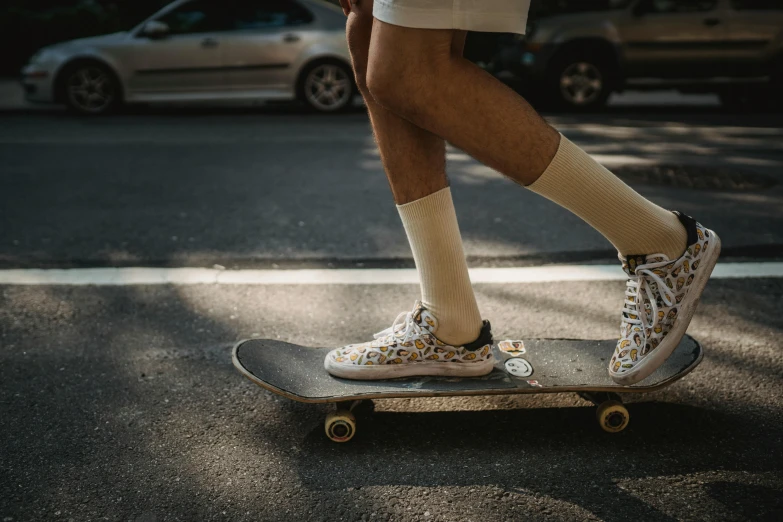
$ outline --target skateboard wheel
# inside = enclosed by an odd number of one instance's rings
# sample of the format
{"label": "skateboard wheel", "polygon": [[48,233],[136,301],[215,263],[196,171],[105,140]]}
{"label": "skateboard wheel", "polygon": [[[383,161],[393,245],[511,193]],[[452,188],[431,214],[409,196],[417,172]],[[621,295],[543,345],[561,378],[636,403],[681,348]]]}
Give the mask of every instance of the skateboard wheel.
{"label": "skateboard wheel", "polygon": [[338,410],[326,416],[325,425],[325,431],[328,438],[335,442],[347,442],[354,436],[356,429],[356,420],[354,415],[348,410]]}
{"label": "skateboard wheel", "polygon": [[627,427],[630,418],[627,409],[620,402],[611,400],[600,404],[597,410],[597,419],[602,429],[607,432],[614,433],[622,431]]}

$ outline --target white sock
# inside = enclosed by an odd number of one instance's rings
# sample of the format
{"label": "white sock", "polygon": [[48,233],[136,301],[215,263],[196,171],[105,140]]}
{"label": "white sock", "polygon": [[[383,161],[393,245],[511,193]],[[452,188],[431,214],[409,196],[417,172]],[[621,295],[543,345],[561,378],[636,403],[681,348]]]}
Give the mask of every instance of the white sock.
{"label": "white sock", "polygon": [[540,177],[527,188],[553,201],[577,215],[606,237],[623,256],[663,253],[671,259],[679,259],[687,246],[687,232],[675,214],[647,200],[593,159],[590,155],[561,135],[559,148],[551,163]]}
{"label": "white sock", "polygon": [[449,344],[457,346],[472,342],[478,338],[482,325],[482,321],[477,305],[470,280],[461,237],[450,189],[447,187],[426,197],[397,207],[410,243],[421,284],[422,302],[438,321],[437,337]]}

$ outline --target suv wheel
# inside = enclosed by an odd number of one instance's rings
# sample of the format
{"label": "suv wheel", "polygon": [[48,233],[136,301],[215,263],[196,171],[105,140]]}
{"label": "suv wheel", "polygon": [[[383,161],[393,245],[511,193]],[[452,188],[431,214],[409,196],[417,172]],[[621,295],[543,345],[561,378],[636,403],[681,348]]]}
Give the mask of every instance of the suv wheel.
{"label": "suv wheel", "polygon": [[299,97],[313,110],[321,112],[338,112],[350,108],[356,91],[352,77],[352,71],[350,66],[334,61],[316,63],[307,67],[301,77],[299,84]]}
{"label": "suv wheel", "polygon": [[75,112],[84,115],[98,115],[108,113],[117,106],[120,100],[120,86],[113,73],[107,67],[93,63],[82,63],[74,66],[65,71],[62,85],[63,91],[63,98],[69,108]]}
{"label": "suv wheel", "polygon": [[573,54],[557,61],[551,72],[549,87],[549,95],[560,107],[575,110],[585,110],[594,109],[604,106],[612,90],[611,80],[612,76],[610,67],[603,62],[587,54]]}

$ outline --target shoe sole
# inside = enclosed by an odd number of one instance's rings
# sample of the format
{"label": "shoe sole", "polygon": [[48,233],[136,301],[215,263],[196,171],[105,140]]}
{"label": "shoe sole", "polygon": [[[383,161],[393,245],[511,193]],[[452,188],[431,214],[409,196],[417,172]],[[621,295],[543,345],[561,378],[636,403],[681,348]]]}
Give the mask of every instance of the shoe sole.
{"label": "shoe sole", "polygon": [[494,358],[490,357],[486,360],[473,362],[439,362],[431,361],[413,362],[400,364],[366,365],[347,365],[334,362],[329,358],[325,359],[324,368],[333,376],[347,379],[360,380],[377,380],[417,376],[477,377],[486,375],[491,372],[494,366]]}
{"label": "shoe sole", "polygon": [[710,248],[709,257],[705,256],[702,261],[704,269],[695,280],[689,294],[695,292],[695,298],[689,300],[689,302],[681,307],[682,314],[678,315],[675,324],[663,342],[641,361],[636,367],[625,373],[616,374],[609,370],[609,374],[616,383],[623,385],[630,385],[638,383],[650,375],[663,364],[666,359],[674,352],[685,334],[700,301],[701,296],[716,264],[721,251],[721,242],[719,237],[714,231],[710,230],[711,237],[715,239]]}

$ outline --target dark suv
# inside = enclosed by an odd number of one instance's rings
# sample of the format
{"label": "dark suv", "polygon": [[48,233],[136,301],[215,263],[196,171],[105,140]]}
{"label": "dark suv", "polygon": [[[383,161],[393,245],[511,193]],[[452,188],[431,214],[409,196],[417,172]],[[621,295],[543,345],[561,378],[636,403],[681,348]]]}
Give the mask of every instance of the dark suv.
{"label": "dark suv", "polygon": [[511,65],[537,90],[562,106],[575,109],[595,108],[604,104],[611,93],[625,89],[673,89],[693,93],[718,93],[725,104],[776,102],[783,90],[783,0],[540,0],[533,12],[527,35],[519,40],[514,52],[505,54],[506,68]]}

